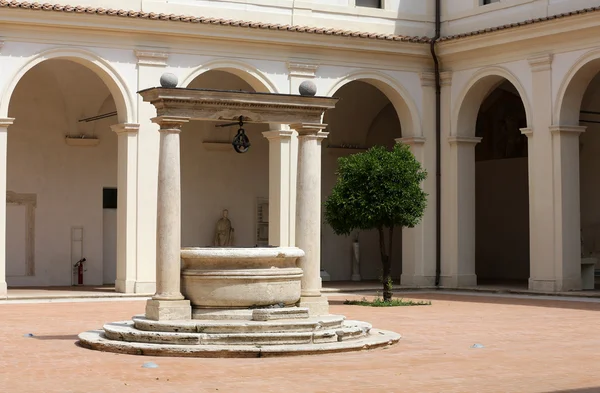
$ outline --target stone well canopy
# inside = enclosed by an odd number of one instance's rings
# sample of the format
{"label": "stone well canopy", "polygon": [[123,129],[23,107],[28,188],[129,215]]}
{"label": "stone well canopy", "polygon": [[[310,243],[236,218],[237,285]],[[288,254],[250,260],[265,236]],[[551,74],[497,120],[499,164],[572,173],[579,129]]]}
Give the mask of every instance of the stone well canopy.
{"label": "stone well canopy", "polygon": [[335,107],[338,98],[300,95],[251,92],[192,88],[176,88],[154,87],[139,92],[145,101],[155,106],[158,117],[179,117],[188,120],[239,120],[241,115],[244,123],[273,123],[284,124],[321,123],[324,112]]}

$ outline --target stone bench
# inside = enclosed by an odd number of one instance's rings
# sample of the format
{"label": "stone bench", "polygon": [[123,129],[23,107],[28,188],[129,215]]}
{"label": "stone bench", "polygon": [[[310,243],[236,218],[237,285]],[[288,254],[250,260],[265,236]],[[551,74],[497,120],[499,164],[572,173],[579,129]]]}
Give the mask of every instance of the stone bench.
{"label": "stone bench", "polygon": [[591,290],[595,289],[595,268],[599,258],[591,257],[586,258],[581,258],[581,272],[582,290]]}

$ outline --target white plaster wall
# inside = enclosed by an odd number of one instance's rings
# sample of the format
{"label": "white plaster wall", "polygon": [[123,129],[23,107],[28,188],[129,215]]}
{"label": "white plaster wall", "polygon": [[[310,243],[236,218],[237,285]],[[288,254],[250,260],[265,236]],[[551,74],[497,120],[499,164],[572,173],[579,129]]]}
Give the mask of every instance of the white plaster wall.
{"label": "white plaster wall", "polygon": [[[84,227],[84,256],[88,260],[84,284],[93,285],[102,284],[102,187],[117,187],[117,137],[108,127],[116,122],[116,117],[92,123],[76,123],[78,119],[116,110],[107,87],[94,73],[82,66],[65,60],[51,60],[35,67],[23,77],[12,96],[9,114],[17,120],[10,130],[8,138],[8,148],[7,189],[19,193],[32,193],[37,195],[35,246],[35,277],[7,277],[7,285],[71,285],[71,226],[80,226]],[[93,132],[100,140],[98,147],[82,148],[67,146],[64,139],[66,133]],[[14,245],[6,244],[9,249]]]}
{"label": "white plaster wall", "polygon": [[[252,144],[250,150],[244,154],[235,153],[232,148],[227,151],[210,151],[203,145],[203,141],[217,141],[226,142],[228,148],[239,127],[214,128],[217,122],[192,122],[183,127],[181,135],[182,199],[182,246],[212,246],[216,221],[220,218],[223,209],[229,209],[229,217],[235,230],[235,239],[234,246],[245,247],[254,247],[256,243],[256,206],[257,198],[268,198],[268,140],[262,136],[262,132],[269,129],[267,125],[243,125]],[[254,91],[251,87],[237,76],[221,71],[211,71],[198,77],[191,83],[190,87],[215,88],[230,90]]]}
{"label": "white plaster wall", "polygon": [[451,35],[474,31],[490,27],[494,27],[521,21],[549,16],[576,10],[597,6],[597,1],[593,0],[503,0],[487,5],[482,5],[483,0],[450,0],[442,2],[442,15],[443,24],[442,35]]}

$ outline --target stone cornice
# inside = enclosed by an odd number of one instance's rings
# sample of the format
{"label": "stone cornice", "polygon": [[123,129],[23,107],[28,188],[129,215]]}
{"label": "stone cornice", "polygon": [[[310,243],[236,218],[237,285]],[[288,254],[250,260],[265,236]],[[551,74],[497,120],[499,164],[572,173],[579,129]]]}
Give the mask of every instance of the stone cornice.
{"label": "stone cornice", "polygon": [[0,127],[8,127],[13,124],[15,119],[13,118],[0,118]]}
{"label": "stone cornice", "polygon": [[552,63],[553,59],[553,54],[542,54],[528,59],[528,62],[531,68],[532,72],[546,71],[551,70]]}
{"label": "stone cornice", "polygon": [[167,67],[168,54],[159,52],[140,50],[135,50],[135,54],[138,60],[138,64],[142,65],[157,66]]}
{"label": "stone cornice", "polygon": [[426,140],[426,138],[421,136],[409,136],[407,137],[397,138],[394,140],[398,143],[402,143],[408,145],[421,145],[425,144]]}
{"label": "stone cornice", "polygon": [[290,140],[294,132],[295,131],[290,130],[272,130],[270,131],[266,131],[262,133],[263,136],[270,141],[283,140]]}
{"label": "stone cornice", "polygon": [[533,135],[533,129],[531,128],[520,128],[521,133],[529,138],[531,138]]}
{"label": "stone cornice", "polygon": [[300,62],[290,61],[287,65],[289,72],[289,76],[292,77],[306,78],[309,79],[315,78],[317,69],[318,69],[318,65]]}
{"label": "stone cornice", "polygon": [[116,124],[111,126],[111,128],[115,133],[120,134],[137,134],[139,130],[140,126],[139,124],[131,123],[122,123],[120,124]]}
{"label": "stone cornice", "polygon": [[451,144],[475,144],[479,143],[482,139],[481,137],[459,136],[451,136],[449,137],[448,138],[448,142]]}
{"label": "stone cornice", "polygon": [[549,127],[551,133],[554,134],[578,135],[586,131],[587,127],[585,126],[562,125],[554,125]]}

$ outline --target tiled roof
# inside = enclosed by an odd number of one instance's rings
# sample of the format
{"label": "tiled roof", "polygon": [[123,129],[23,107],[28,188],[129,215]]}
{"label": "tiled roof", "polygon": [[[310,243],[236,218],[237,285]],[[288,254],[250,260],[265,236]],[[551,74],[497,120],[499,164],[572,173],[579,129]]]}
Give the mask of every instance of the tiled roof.
{"label": "tiled roof", "polygon": [[196,23],[247,28],[271,30],[278,30],[346,37],[354,37],[393,41],[400,41],[418,43],[429,43],[431,38],[425,37],[418,37],[353,31],[330,28],[321,28],[305,26],[287,25],[245,21],[203,17],[198,17],[182,15],[149,13],[131,10],[98,8],[94,7],[75,6],[45,3],[0,0],[0,8],[16,8],[32,10],[64,12],[68,13],[83,14],[89,14],[118,17],[192,23]]}
{"label": "tiled roof", "polygon": [[484,34],[497,31],[509,29],[532,24],[559,19],[571,16],[583,14],[600,11],[600,6],[597,6],[559,14],[550,16],[526,20],[527,21],[518,22],[479,30],[465,33],[442,37],[439,41],[447,41],[456,39]]}
{"label": "tiled roof", "polygon": [[[89,14],[119,17],[167,21],[208,24],[246,28],[295,32],[347,37],[351,37],[427,44],[431,43],[431,38],[423,36],[410,36],[374,33],[328,28],[292,25],[287,25],[226,19],[157,13],[118,9],[109,9],[90,7],[65,5],[46,3],[42,4],[36,2],[0,0],[0,8],[16,8],[34,10],[62,12],[80,14]],[[600,11],[600,6],[597,6],[550,16],[527,20],[455,35],[440,37],[439,42],[454,40],[466,37],[474,36],[562,18],[577,15]]]}

